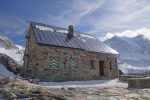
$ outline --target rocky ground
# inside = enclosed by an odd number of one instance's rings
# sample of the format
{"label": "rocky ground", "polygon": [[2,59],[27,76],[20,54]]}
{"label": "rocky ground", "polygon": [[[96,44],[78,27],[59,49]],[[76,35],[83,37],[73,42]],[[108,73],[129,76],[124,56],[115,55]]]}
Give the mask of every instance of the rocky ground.
{"label": "rocky ground", "polygon": [[29,83],[29,82],[22,80],[18,80],[15,78],[1,78],[0,85],[0,100],[150,100],[150,89],[128,89],[127,84],[126,84],[119,86],[113,86],[95,87],[69,87],[53,88],[41,86],[34,85]]}

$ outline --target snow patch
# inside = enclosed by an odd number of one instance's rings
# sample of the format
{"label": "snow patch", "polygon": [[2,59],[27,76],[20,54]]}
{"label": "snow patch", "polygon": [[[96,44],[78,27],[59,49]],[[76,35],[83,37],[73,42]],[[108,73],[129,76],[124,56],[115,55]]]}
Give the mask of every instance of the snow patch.
{"label": "snow patch", "polygon": [[120,82],[118,79],[114,79],[112,80],[96,80],[82,81],[74,81],[60,82],[42,82],[38,85],[43,86],[45,86],[51,88],[55,88],[70,87],[75,87],[73,88],[82,87],[102,87],[117,86],[124,86],[127,84],[125,83]]}
{"label": "snow patch", "polygon": [[68,34],[68,30],[66,29],[58,29],[60,30],[56,30],[56,32],[59,32]]}
{"label": "snow patch", "polygon": [[90,35],[82,34],[80,34],[80,37],[83,38],[91,38],[96,39],[96,38]]}
{"label": "snow patch", "polygon": [[36,25],[36,29],[37,28],[41,30],[49,31],[54,32],[52,28],[48,27],[40,26],[41,25]]}
{"label": "snow patch", "polygon": [[18,48],[19,49],[10,49],[0,48],[0,53],[5,54],[10,57],[14,59],[18,64],[22,65],[23,63],[24,47],[16,45]]}

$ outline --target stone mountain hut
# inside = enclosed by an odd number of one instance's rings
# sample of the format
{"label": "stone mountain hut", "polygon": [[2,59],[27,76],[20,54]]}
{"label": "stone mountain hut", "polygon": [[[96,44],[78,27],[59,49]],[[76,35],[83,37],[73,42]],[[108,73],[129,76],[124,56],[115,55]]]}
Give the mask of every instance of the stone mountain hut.
{"label": "stone mountain hut", "polygon": [[95,80],[103,78],[101,77],[111,78],[115,78],[118,76],[117,61],[118,53],[114,50],[105,44],[101,42],[98,38],[95,37],[90,34],[83,33],[81,32],[75,31],[72,25],[69,26],[68,29],[63,28],[55,26],[34,22],[30,22],[29,29],[28,27],[26,38],[26,44],[24,58],[24,65],[23,76],[29,78],[34,79],[38,79],[41,81],[61,81],[82,80]]}

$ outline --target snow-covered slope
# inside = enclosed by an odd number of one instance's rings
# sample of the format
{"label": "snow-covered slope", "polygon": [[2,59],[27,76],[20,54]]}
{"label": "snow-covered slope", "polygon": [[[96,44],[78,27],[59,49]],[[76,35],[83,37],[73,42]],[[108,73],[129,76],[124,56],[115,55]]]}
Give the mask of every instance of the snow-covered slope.
{"label": "snow-covered slope", "polygon": [[7,37],[1,34],[0,35],[0,53],[5,54],[10,57],[12,58],[17,62],[19,63],[17,64],[23,64],[23,57],[24,47],[17,45],[10,39]]}
{"label": "snow-covered slope", "polygon": [[133,31],[125,31],[121,33],[109,33],[107,34],[102,38],[106,44],[107,44],[114,49],[120,53],[119,62],[119,68],[125,73],[135,73],[144,72],[148,70],[150,70],[150,30],[142,29],[141,30]]}
{"label": "snow-covered slope", "polygon": [[[17,63],[18,61],[18,64],[22,65],[23,63],[23,55],[24,49],[22,46],[21,48],[11,49],[0,48],[0,53],[5,54],[10,57],[13,58]],[[15,46],[18,47],[18,45]],[[19,45],[19,47],[20,47],[20,46]]]}

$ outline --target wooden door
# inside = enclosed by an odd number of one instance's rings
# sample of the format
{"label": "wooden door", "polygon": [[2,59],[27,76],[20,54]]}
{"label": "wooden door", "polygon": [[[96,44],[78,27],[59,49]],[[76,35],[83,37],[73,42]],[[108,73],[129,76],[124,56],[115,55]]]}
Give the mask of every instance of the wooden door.
{"label": "wooden door", "polygon": [[99,61],[99,70],[100,74],[99,72],[100,76],[104,76],[104,61]]}

